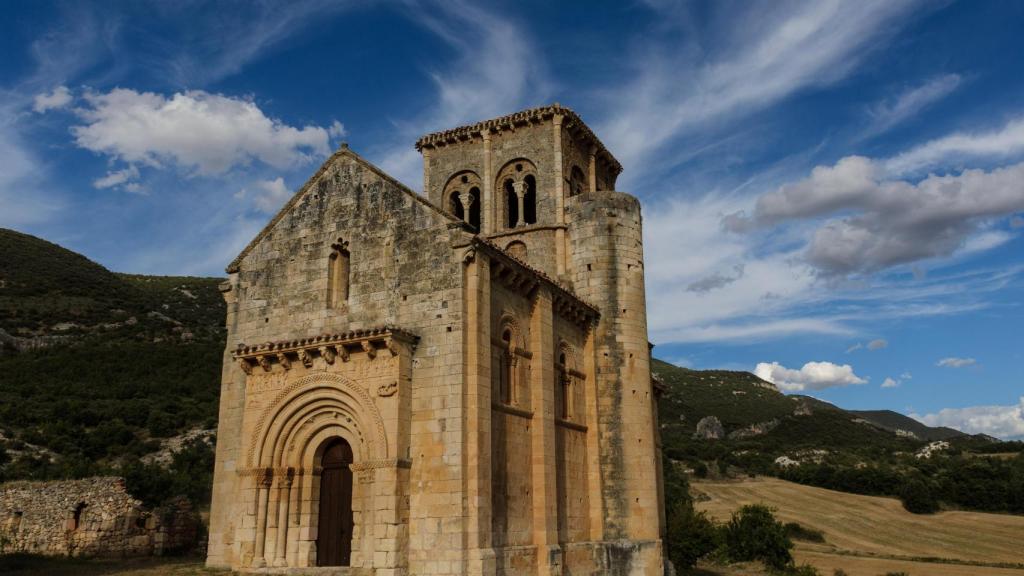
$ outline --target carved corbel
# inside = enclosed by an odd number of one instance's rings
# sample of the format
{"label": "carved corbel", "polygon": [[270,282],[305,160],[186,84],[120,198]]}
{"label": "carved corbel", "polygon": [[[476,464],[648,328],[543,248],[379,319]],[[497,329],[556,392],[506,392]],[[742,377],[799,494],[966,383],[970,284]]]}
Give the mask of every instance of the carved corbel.
{"label": "carved corbel", "polygon": [[387,349],[390,353],[392,357],[399,355],[400,351],[399,345],[394,339],[389,337],[385,340],[385,344]]}
{"label": "carved corbel", "polygon": [[382,385],[378,387],[377,392],[378,396],[385,397],[389,397],[394,395],[398,390],[398,381],[393,381],[389,383]]}
{"label": "carved corbel", "polygon": [[343,362],[349,362],[350,358],[349,350],[343,345],[338,345],[337,348],[338,354]]}
{"label": "carved corbel", "polygon": [[268,355],[257,355],[257,360],[262,369],[266,372],[271,371],[271,366],[270,359]]}
{"label": "carved corbel", "polygon": [[372,361],[376,356],[376,349],[373,345],[369,340],[365,340],[361,342],[363,350]]}
{"label": "carved corbel", "polygon": [[290,370],[291,367],[290,360],[284,352],[280,352],[276,355],[278,360],[282,367],[286,370]]}
{"label": "carved corbel", "polygon": [[468,264],[474,261],[476,257],[476,246],[471,246],[463,253],[462,260],[463,264]]}
{"label": "carved corbel", "polygon": [[327,346],[320,346],[318,349],[321,356],[328,365],[332,365],[335,360],[335,352],[334,348]]}
{"label": "carved corbel", "polygon": [[246,358],[240,358],[239,361],[239,365],[242,370],[247,376],[252,374],[252,365]]}
{"label": "carved corbel", "polygon": [[299,361],[300,360],[304,367],[309,368],[313,367],[313,358],[306,349],[300,349],[298,352]]}

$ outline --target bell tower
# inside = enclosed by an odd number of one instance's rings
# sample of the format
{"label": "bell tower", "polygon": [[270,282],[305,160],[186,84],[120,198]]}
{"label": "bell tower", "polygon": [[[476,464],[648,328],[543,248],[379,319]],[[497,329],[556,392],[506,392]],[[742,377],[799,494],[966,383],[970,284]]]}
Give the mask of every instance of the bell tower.
{"label": "bell tower", "polygon": [[[663,534],[663,498],[660,469],[661,451],[656,419],[656,391],[652,385],[646,311],[641,205],[635,196],[614,190],[622,166],[572,110],[555,104],[424,136],[416,144],[424,158],[424,190],[430,201],[469,223],[472,229],[516,258],[544,273],[600,311],[598,322],[589,328],[595,365],[596,422],[599,440],[602,540],[658,542]],[[637,554],[650,566],[661,564],[658,547]]]}
{"label": "bell tower", "polygon": [[621,166],[594,134],[572,110],[555,104],[424,136],[416,144],[424,158],[424,192],[431,202],[466,222],[471,228],[519,259],[561,281],[572,282],[572,264],[569,252],[567,209],[570,199],[583,193],[613,190]]}

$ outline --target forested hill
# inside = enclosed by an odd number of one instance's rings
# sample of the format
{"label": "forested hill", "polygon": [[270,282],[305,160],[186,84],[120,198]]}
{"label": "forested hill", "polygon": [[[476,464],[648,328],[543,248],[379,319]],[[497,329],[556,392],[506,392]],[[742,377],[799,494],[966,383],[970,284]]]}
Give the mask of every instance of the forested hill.
{"label": "forested hill", "polygon": [[0,479],[84,476],[136,463],[141,456],[160,449],[162,440],[198,428],[215,428],[220,368],[225,336],[223,326],[225,307],[217,288],[220,279],[116,274],[78,254],[41,239],[0,228]]}

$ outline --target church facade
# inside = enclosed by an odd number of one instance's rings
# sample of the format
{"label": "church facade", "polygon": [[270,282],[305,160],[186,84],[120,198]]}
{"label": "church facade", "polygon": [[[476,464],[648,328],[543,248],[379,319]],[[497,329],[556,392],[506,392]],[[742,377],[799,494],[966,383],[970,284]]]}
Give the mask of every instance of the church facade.
{"label": "church facade", "polygon": [[416,143],[424,159],[423,195],[413,192],[344,146],[324,163],[228,268],[229,278],[221,287],[228,306],[228,343],[224,363],[207,565],[259,572],[334,571],[341,574],[410,575],[662,574],[663,503],[655,387],[652,383],[646,318],[640,204],[633,196],[613,190],[622,167],[574,112],[556,104],[425,136]]}

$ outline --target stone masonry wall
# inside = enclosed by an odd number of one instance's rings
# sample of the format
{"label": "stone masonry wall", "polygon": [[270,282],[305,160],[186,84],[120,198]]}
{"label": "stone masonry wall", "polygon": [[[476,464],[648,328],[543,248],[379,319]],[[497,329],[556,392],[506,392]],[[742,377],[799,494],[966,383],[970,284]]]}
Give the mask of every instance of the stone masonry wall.
{"label": "stone masonry wall", "polygon": [[182,499],[162,508],[148,510],[125,490],[123,479],[114,477],[96,477],[78,480],[45,482],[12,482],[0,485],[0,553],[18,552],[51,555],[86,556],[149,556],[189,548],[196,543],[199,520],[186,500]]}

